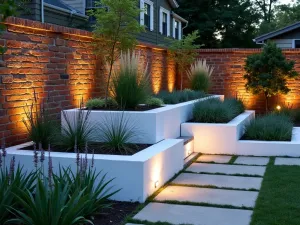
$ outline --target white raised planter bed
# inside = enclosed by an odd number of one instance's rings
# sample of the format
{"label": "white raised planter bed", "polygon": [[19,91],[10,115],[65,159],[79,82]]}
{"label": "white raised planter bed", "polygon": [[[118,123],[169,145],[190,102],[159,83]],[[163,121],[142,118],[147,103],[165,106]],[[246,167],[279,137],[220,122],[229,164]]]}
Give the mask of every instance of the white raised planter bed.
{"label": "white raised planter bed", "polygon": [[[146,198],[156,191],[178,172],[183,169],[184,161],[183,140],[179,139],[168,139],[151,146],[144,150],[139,152],[134,155],[130,156],[102,155],[95,155],[95,168],[99,171],[103,170],[103,173],[107,173],[108,179],[115,178],[112,184],[114,185],[116,189],[123,189],[113,197],[114,200],[123,201],[135,201],[144,202]],[[23,166],[25,170],[31,171],[35,169],[33,161],[33,151],[27,150],[17,150],[32,145],[32,143],[26,143],[24,144],[8,148],[7,149],[8,156],[7,159],[8,162],[13,155],[16,157],[16,162]],[[76,153],[66,153],[52,152],[51,155],[53,162],[54,173],[58,171],[59,165],[66,168],[70,167],[76,172],[76,166],[75,161],[76,157]],[[48,154],[46,154],[46,159],[44,163],[45,171],[47,171],[48,159]],[[91,163],[92,155],[88,155],[89,164]]]}
{"label": "white raised planter bed", "polygon": [[181,126],[181,136],[194,136],[194,151],[209,154],[238,154],[238,141],[244,133],[244,128],[245,124],[249,123],[251,119],[254,119],[255,115],[255,111],[246,111],[241,114],[228,123],[227,124],[207,123],[183,123]]}
{"label": "white raised planter bed", "polygon": [[[192,118],[192,112],[195,102],[200,101],[204,101],[210,98],[218,98],[223,99],[224,96],[216,95],[209,97],[173,105],[167,105],[163,107],[151,110],[139,112],[137,111],[125,111],[124,116],[130,125],[131,124],[136,126],[138,130],[140,135],[133,139],[132,142],[136,143],[147,144],[154,144],[165,139],[174,139],[180,137],[180,127],[181,123],[188,121]],[[120,115],[124,112],[116,111],[100,111],[92,110],[90,114],[89,120],[94,124],[101,123],[113,115]],[[69,110],[64,111],[69,114],[74,113],[76,109]],[[62,124],[64,124],[63,115],[62,117]]]}
{"label": "white raised planter bed", "polygon": [[293,130],[292,140],[290,142],[274,141],[266,141],[244,140],[239,140],[237,143],[237,154],[240,155],[244,155],[265,156],[281,156],[300,157],[300,127],[295,127]]}

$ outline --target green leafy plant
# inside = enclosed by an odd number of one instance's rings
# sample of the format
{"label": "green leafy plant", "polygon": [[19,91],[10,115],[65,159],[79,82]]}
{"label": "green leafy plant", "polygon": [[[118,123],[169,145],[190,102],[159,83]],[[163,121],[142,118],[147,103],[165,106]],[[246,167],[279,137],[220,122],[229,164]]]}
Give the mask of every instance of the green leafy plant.
{"label": "green leafy plant", "polygon": [[39,178],[38,178],[35,192],[34,194],[27,189],[23,190],[19,188],[15,195],[22,209],[14,207],[10,207],[11,212],[18,218],[9,220],[8,223],[22,224],[27,225],[60,225],[93,224],[92,222],[84,218],[83,213],[91,202],[89,197],[83,193],[86,191],[78,189],[75,192],[71,193],[71,189],[69,185],[65,185],[54,179],[53,186],[49,187],[48,183]]}
{"label": "green leafy plant", "polygon": [[137,146],[132,143],[134,139],[138,138],[140,134],[137,127],[129,119],[124,116],[124,113],[120,114],[121,113],[112,113],[112,114],[103,118],[103,122],[98,125],[98,141],[103,143],[103,147],[109,152],[117,152],[123,155],[133,154]]}
{"label": "green leafy plant", "polygon": [[180,75],[180,90],[183,90],[183,73],[186,69],[189,66],[194,62],[197,55],[197,51],[195,51],[201,47],[201,45],[194,44],[199,37],[199,31],[195,31],[185,36],[180,40],[172,40],[170,46],[168,46],[169,54],[170,58],[178,65],[178,71]]}
{"label": "green leafy plant", "polygon": [[[12,217],[10,210],[9,212],[9,207],[13,207],[18,206],[18,202],[15,195],[18,188],[22,189],[26,189],[33,192],[35,188],[35,182],[37,175],[35,172],[29,173],[25,172],[19,165],[14,172],[14,157],[10,164],[10,170],[8,171],[3,165],[3,168],[0,162],[0,212],[1,210],[0,219],[0,224],[4,224],[8,219]],[[0,161],[4,160],[3,159],[1,154]],[[5,156],[4,159],[5,161]]]}
{"label": "green leafy plant", "polygon": [[259,54],[254,54],[247,57],[246,62],[245,69],[246,73],[243,78],[246,79],[246,89],[254,94],[264,94],[266,102],[266,111],[270,110],[268,101],[269,97],[276,95],[280,93],[287,94],[290,90],[287,86],[287,79],[296,78],[298,75],[294,68],[295,62],[293,61],[287,61],[280,48],[278,48],[274,42],[268,42],[264,47],[262,52]]}
{"label": "green leafy plant", "polygon": [[56,146],[66,151],[70,151],[74,150],[75,146],[81,151],[83,151],[85,147],[86,143],[91,142],[93,138],[93,132],[95,129],[95,125],[89,121],[89,118],[91,111],[82,110],[78,109],[71,112],[62,111],[63,122],[61,128],[56,131],[52,142],[54,146]]}
{"label": "green leafy plant", "polygon": [[218,99],[213,98],[205,101],[199,101],[199,102],[195,104],[195,106],[193,110],[193,118],[194,122],[205,123],[227,123],[244,111],[242,108],[241,104],[242,103],[237,100],[233,99],[222,101]]}
{"label": "green leafy plant", "polygon": [[48,102],[43,100],[41,104],[38,103],[38,100],[36,96],[35,89],[34,91],[34,100],[32,104],[31,105],[27,105],[24,107],[24,111],[26,118],[23,118],[23,122],[28,132],[28,137],[29,135],[30,140],[36,143],[41,143],[43,148],[47,148],[54,131],[55,127],[55,122],[51,119],[49,115],[47,105],[48,107]]}
{"label": "green leafy plant", "polygon": [[215,68],[208,65],[207,66],[206,60],[197,60],[191,67],[189,71],[188,72],[188,76],[192,90],[207,92],[208,92],[208,90],[211,85],[211,80],[210,78],[212,73],[214,69]]}
{"label": "green leafy plant", "polygon": [[115,69],[112,79],[112,88],[111,86],[112,93],[119,106],[123,109],[135,109],[139,104],[144,103],[149,96],[150,95],[149,76],[148,72],[146,67],[139,69],[140,61],[140,55],[131,54],[128,50],[128,52],[121,55],[120,62],[120,69]]}
{"label": "green leafy plant", "polygon": [[[114,186],[111,185],[114,179],[108,179],[106,174],[102,175],[102,172],[97,173],[96,170],[90,167],[87,171],[83,174],[79,172],[74,173],[70,168],[65,169],[60,167],[59,174],[54,176],[54,179],[65,186],[69,186],[71,195],[75,194],[78,190],[83,191],[83,194],[89,198],[90,204],[84,209],[83,214],[85,217],[88,216],[90,217],[100,212],[104,209],[111,208],[111,203],[107,200],[121,190],[113,190]],[[94,184],[99,183],[96,185]]]}
{"label": "green leafy plant", "polygon": [[141,10],[139,8],[136,0],[99,0],[95,5],[100,6],[88,13],[96,18],[96,23],[94,27],[93,35],[95,40],[94,45],[96,52],[100,57],[104,59],[107,64],[108,70],[108,78],[105,93],[105,99],[107,100],[109,92],[110,82],[115,61],[119,58],[122,51],[126,51],[129,49],[134,49],[137,43],[136,35],[144,31],[144,27],[139,23],[137,19],[139,16]]}
{"label": "green leafy plant", "polygon": [[88,100],[87,104],[86,102],[86,107],[91,110],[93,109],[97,109],[102,108],[105,106],[105,99],[97,98],[92,99]]}
{"label": "green leafy plant", "polygon": [[269,114],[265,116],[257,118],[256,119],[251,121],[247,126],[246,124],[245,133],[242,139],[248,140],[252,140],[275,141],[291,141],[292,136],[293,124],[290,118],[284,115]]}
{"label": "green leafy plant", "polygon": [[163,91],[159,92],[155,97],[162,99],[165,104],[176,104],[189,101],[198,99],[206,97],[206,96],[207,95],[200,91],[195,91],[187,89],[186,89],[182,91],[172,91],[174,92]]}
{"label": "green leafy plant", "polygon": [[164,105],[164,103],[162,99],[153,97],[149,97],[146,101],[146,105],[150,106],[151,107],[162,107],[160,106]]}

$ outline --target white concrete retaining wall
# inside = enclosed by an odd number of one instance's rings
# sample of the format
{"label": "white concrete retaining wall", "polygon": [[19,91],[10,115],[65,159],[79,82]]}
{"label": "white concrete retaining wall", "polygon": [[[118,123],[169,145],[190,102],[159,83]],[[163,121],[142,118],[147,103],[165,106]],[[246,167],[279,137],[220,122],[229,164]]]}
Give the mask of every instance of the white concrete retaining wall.
{"label": "white concrete retaining wall", "polygon": [[[204,101],[210,98],[218,98],[223,99],[224,96],[215,95],[197,100],[182,103],[173,105],[167,105],[163,107],[151,110],[141,112],[133,111],[124,111],[124,117],[130,126],[134,125],[138,131],[139,135],[137,137],[133,138],[131,142],[135,143],[150,144],[154,144],[165,139],[172,139],[180,137],[180,127],[181,123],[188,121],[192,118],[192,113],[195,102],[200,101]],[[113,116],[114,117],[121,116],[123,112],[113,111],[91,111],[89,119],[93,124],[98,124],[102,123]],[[65,110],[70,116],[78,109]],[[63,115],[62,117],[62,125],[64,124]]]}
{"label": "white concrete retaining wall", "polygon": [[183,123],[181,126],[181,136],[194,136],[194,151],[203,153],[212,154],[237,154],[237,141],[241,138],[244,133],[244,128],[245,124],[249,123],[251,119],[255,118],[255,111],[246,111],[241,114],[228,123],[227,124],[191,123]]}
{"label": "white concrete retaining wall", "polygon": [[[148,148],[132,156],[100,155],[95,155],[95,168],[99,171],[103,170],[103,173],[107,173],[108,179],[115,178],[112,184],[114,185],[116,189],[123,189],[112,198],[112,199],[120,201],[135,201],[144,202],[148,196],[152,194],[178,172],[183,169],[184,161],[183,140],[177,139],[168,139],[151,146]],[[35,169],[33,161],[33,151],[27,150],[17,150],[30,145],[33,143],[24,144],[8,148],[7,151],[8,152],[7,163],[14,154],[16,158],[16,163],[20,163],[26,170],[31,171]],[[53,162],[54,173],[58,171],[59,165],[63,167],[70,167],[76,172],[76,165],[75,161],[76,157],[76,153],[66,153],[52,152],[51,155]],[[47,171],[48,157],[46,153],[46,159],[44,163],[45,171]],[[91,163],[92,156],[90,153],[88,156],[89,163]]]}
{"label": "white concrete retaining wall", "polygon": [[269,141],[259,141],[245,140],[241,140],[237,142],[237,150],[236,154],[241,155],[267,156],[281,156],[300,157],[300,127],[296,127],[293,129],[293,133],[291,142]]}

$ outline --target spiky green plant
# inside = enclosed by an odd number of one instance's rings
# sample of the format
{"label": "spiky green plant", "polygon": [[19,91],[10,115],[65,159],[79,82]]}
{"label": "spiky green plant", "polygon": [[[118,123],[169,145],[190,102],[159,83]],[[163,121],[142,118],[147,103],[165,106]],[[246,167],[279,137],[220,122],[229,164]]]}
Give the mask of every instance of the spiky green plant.
{"label": "spiky green plant", "polygon": [[122,155],[126,155],[134,153],[137,146],[132,142],[137,139],[141,135],[138,129],[132,121],[125,117],[124,113],[113,113],[109,115],[104,117],[103,118],[102,123],[98,124],[98,141],[103,143],[103,147],[109,152],[111,151],[120,153]]}
{"label": "spiky green plant", "polygon": [[86,106],[87,108],[91,110],[96,109],[103,108],[105,105],[105,99],[97,98],[93,98],[95,99],[91,99],[87,101]]}
{"label": "spiky green plant", "polygon": [[71,189],[69,185],[65,185],[54,180],[52,188],[44,181],[40,178],[37,179],[37,185],[34,194],[27,189],[20,189],[16,192],[15,197],[22,208],[10,207],[10,211],[18,218],[9,220],[8,223],[28,225],[70,225],[93,224],[91,221],[86,219],[83,215],[83,213],[91,203],[89,196],[85,195],[85,190],[81,190],[77,189],[75,192],[71,193]]}
{"label": "spiky green plant", "polygon": [[146,104],[147,105],[151,107],[159,107],[163,105],[164,105],[163,99],[162,101],[160,98],[151,97],[147,99]]}
{"label": "spiky green plant", "polygon": [[[70,193],[72,194],[77,192],[77,190],[81,190],[90,200],[90,204],[84,209],[83,214],[85,216],[91,216],[96,214],[107,208],[111,208],[111,203],[107,200],[111,197],[120,191],[120,189],[116,189],[111,185],[114,179],[108,179],[106,174],[103,175],[101,171],[97,173],[96,170],[90,167],[87,171],[83,174],[79,172],[75,173],[69,168],[65,169],[64,168],[60,168],[58,175],[54,175],[54,179],[63,184],[70,187]],[[95,184],[98,182],[97,186]]]}
{"label": "spiky green plant", "polygon": [[78,109],[71,112],[69,111],[62,111],[63,120],[61,129],[57,130],[52,142],[54,146],[56,146],[63,150],[68,151],[73,151],[75,145],[79,150],[83,151],[87,142],[92,142],[95,128],[94,124],[90,122],[89,118],[91,111],[82,110]]}
{"label": "spiky green plant", "polygon": [[121,54],[120,61],[120,69],[115,69],[112,78],[112,83],[111,90],[114,98],[117,102],[120,107],[124,109],[134,109],[140,104],[144,103],[149,96],[150,96],[149,75],[147,67],[139,69],[139,65],[141,65],[140,55],[131,54],[129,51],[125,54],[125,53]]}

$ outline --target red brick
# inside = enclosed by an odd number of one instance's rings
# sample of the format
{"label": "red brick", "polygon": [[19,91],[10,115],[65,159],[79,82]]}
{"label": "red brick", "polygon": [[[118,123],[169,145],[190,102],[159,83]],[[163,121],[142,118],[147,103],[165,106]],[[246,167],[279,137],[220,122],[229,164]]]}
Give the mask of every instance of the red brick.
{"label": "red brick", "polygon": [[4,84],[8,84],[13,82],[13,76],[11,75],[2,75],[2,83]]}

